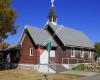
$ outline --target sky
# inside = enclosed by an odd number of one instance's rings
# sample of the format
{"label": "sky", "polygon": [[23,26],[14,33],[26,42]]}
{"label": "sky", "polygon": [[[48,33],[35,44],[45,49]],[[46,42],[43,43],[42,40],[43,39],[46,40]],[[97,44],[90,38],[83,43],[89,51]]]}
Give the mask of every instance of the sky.
{"label": "sky", "polygon": [[[57,16],[58,16],[58,24],[63,25],[67,27],[68,27],[79,30],[83,32],[94,42],[99,42],[100,40],[100,0],[55,0],[55,3],[54,3]],[[18,14],[18,19],[17,17],[16,23],[18,24],[19,28],[17,29],[17,33],[14,35],[10,35],[5,41],[11,44],[14,43],[20,42],[19,41],[19,40],[23,31],[24,27],[25,27],[25,25],[35,26],[39,28],[43,28],[45,24],[47,21],[47,17],[49,13],[51,5],[50,0],[14,0],[12,4],[12,7],[16,10]]]}

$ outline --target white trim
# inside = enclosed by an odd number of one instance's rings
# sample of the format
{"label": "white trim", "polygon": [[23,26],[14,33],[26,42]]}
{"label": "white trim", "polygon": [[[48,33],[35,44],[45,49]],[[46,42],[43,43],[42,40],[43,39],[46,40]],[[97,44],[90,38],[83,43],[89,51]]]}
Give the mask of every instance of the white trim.
{"label": "white trim", "polygon": [[21,42],[21,40],[24,34],[24,30],[26,29],[26,24],[25,26],[19,39],[19,42]]}
{"label": "white trim", "polygon": [[26,33],[24,34],[23,35],[21,39],[20,44],[22,44],[24,39],[26,35]]}
{"label": "white trim", "polygon": [[79,62],[79,60],[83,60],[84,62],[85,63],[80,63],[82,64],[86,64],[86,61],[91,61],[89,60],[82,59],[76,58],[62,58],[62,64],[65,64],[63,63],[64,59],[68,60],[68,65],[70,63],[69,60],[72,59],[70,60],[75,59],[77,60],[77,63],[74,64],[80,64]]}
{"label": "white trim", "polygon": [[62,58],[62,65],[64,62],[63,63],[64,59],[66,60],[67,59],[68,60],[68,64],[69,64],[69,60],[70,58]]}
{"label": "white trim", "polygon": [[51,50],[50,53],[50,57],[55,57],[56,56],[55,51],[56,50]]}
{"label": "white trim", "polygon": [[52,23],[53,21],[53,16],[52,18]]}
{"label": "white trim", "polygon": [[75,52],[77,51],[73,48],[71,48],[71,57],[75,57]]}
{"label": "white trim", "polygon": [[57,22],[57,17],[56,19],[56,24]]}
{"label": "white trim", "polygon": [[30,48],[30,53],[29,51],[31,57],[32,55],[33,57],[33,48]]}

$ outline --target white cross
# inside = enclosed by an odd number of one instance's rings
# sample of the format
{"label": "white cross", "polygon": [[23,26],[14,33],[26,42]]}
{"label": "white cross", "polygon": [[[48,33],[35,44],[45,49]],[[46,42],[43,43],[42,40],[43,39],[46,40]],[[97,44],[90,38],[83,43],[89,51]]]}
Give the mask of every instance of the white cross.
{"label": "white cross", "polygon": [[51,0],[52,6],[53,8],[54,6],[54,0]]}

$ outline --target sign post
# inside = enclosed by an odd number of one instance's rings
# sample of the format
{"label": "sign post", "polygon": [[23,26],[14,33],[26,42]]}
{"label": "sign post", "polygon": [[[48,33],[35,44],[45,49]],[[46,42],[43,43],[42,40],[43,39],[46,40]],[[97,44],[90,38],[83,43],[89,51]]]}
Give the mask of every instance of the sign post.
{"label": "sign post", "polygon": [[48,57],[48,74],[49,72],[49,63],[50,53],[52,41],[50,39],[47,41],[47,45]]}

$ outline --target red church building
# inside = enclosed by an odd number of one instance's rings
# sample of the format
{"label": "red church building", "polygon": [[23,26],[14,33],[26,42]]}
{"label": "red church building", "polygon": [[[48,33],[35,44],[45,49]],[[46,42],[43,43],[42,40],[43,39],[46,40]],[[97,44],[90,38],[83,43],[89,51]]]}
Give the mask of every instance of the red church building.
{"label": "red church building", "polygon": [[[23,32],[20,40],[19,42],[20,46],[21,44],[19,54],[20,54],[18,63],[18,67],[21,67],[35,69],[40,72],[59,72],[66,71],[64,70],[70,69],[74,66],[78,64],[83,64],[90,63],[93,58],[94,52],[95,54],[94,43],[82,32],[68,27],[62,26],[64,25],[59,25],[57,22],[57,18],[54,7],[53,3],[52,1],[52,6],[49,14],[47,23],[45,24],[44,29],[36,28],[38,27],[30,26],[26,25]],[[50,43],[50,45],[47,44]]]}

